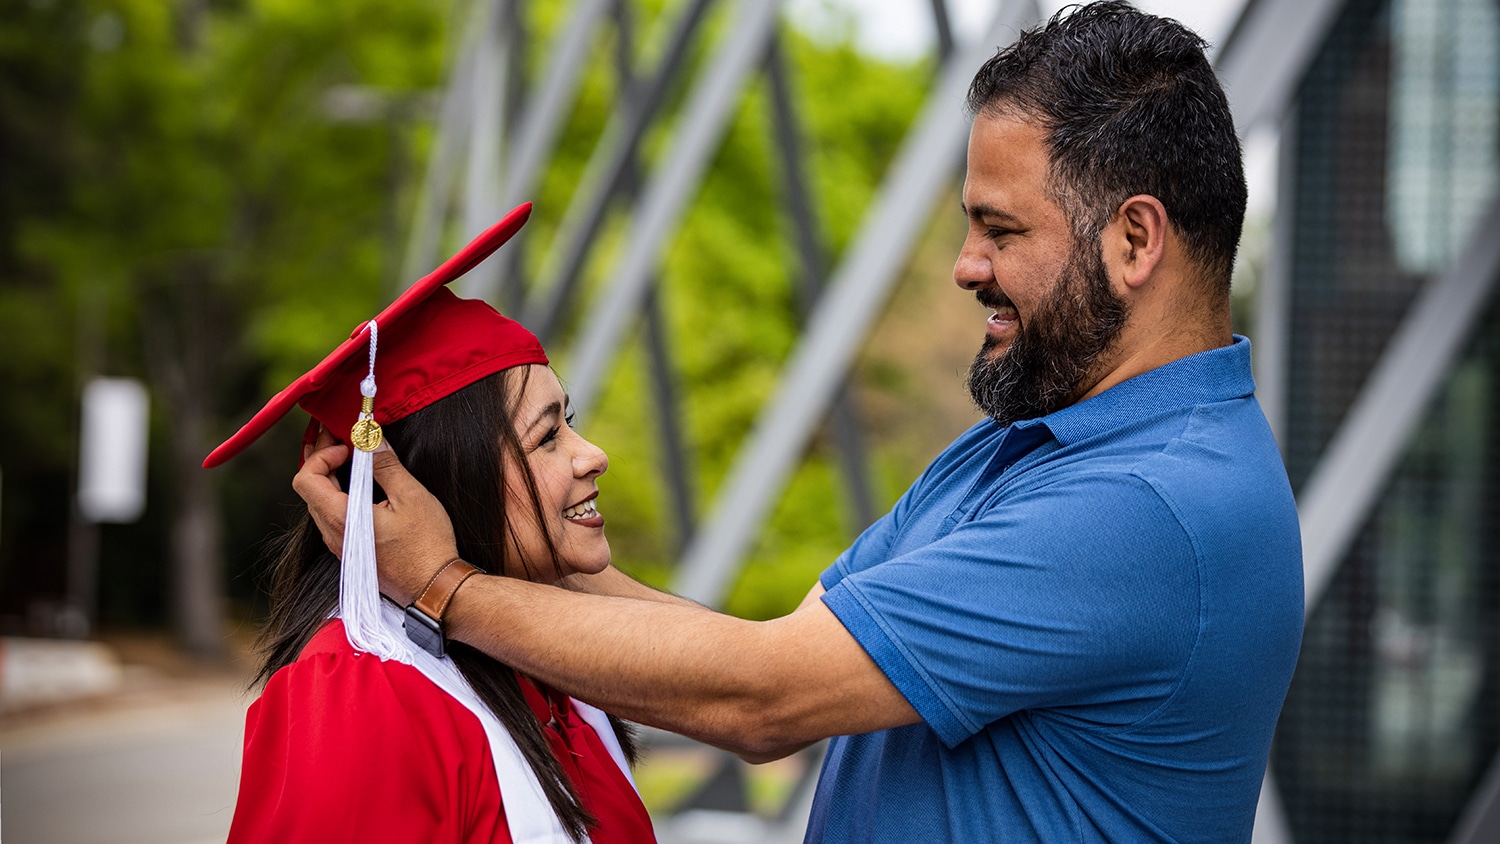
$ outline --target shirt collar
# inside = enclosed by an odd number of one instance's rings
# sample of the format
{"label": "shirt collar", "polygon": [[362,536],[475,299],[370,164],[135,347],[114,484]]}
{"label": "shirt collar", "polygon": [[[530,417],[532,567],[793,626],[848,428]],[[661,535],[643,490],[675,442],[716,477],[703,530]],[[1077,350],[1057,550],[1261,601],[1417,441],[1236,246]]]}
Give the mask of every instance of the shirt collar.
{"label": "shirt collar", "polygon": [[1074,443],[1116,427],[1126,421],[1176,408],[1213,403],[1252,396],[1254,392],[1249,339],[1235,334],[1230,345],[1187,356],[1129,379],[1097,395],[1040,418],[1016,422],[1013,427],[1020,430],[1044,425],[1063,446]]}

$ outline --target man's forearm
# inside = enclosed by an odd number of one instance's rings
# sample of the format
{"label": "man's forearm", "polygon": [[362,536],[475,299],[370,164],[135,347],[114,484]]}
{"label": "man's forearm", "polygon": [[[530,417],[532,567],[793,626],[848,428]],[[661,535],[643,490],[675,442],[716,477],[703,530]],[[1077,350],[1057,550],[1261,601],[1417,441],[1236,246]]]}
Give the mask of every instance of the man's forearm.
{"label": "man's forearm", "polygon": [[[768,731],[755,716],[777,695],[768,678],[749,670],[744,654],[755,652],[759,624],[719,614],[675,596],[656,593],[670,600],[640,600],[633,596],[638,590],[625,587],[615,594],[581,594],[509,578],[472,578],[456,595],[447,614],[449,636],[476,647],[525,674],[622,717],[689,736],[740,752],[760,747],[755,734]],[[617,587],[623,584],[613,578],[593,585]],[[637,583],[640,591],[655,591]]]}
{"label": "man's forearm", "polygon": [[783,618],[762,622],[737,619],[679,599],[667,602],[578,593],[507,577],[472,577],[454,597],[446,620],[450,635],[551,686],[622,717],[689,736],[757,760],[775,758],[821,737],[915,722],[917,715],[833,616],[819,601]]}
{"label": "man's forearm", "polygon": [[654,588],[635,579],[612,565],[595,574],[572,574],[564,578],[562,585],[569,590],[577,592],[688,606],[706,610],[702,605],[672,593]]}
{"label": "man's forearm", "polygon": [[[693,736],[754,759],[775,758],[816,739],[843,732],[862,732],[917,721],[915,712],[833,614],[813,595],[791,615],[764,623],[736,619],[637,583],[611,567],[596,575],[576,576],[564,585],[578,591],[496,576],[471,577],[457,592],[444,616],[449,634],[554,687],[621,716]],[[410,603],[457,552],[451,525],[441,504],[406,472],[390,449],[373,456],[373,475],[388,497],[373,509],[382,591],[400,603]],[[309,453],[294,482],[330,547],[337,552],[348,502],[334,475],[348,453],[329,439]]]}

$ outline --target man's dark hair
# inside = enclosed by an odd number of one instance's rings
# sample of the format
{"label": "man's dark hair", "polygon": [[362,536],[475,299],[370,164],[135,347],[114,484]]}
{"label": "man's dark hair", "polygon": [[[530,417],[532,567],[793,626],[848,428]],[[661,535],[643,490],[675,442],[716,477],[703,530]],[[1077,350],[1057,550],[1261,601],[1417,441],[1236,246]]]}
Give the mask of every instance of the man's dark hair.
{"label": "man's dark hair", "polygon": [[1246,207],[1246,190],[1240,145],[1225,95],[1204,53],[1205,41],[1176,21],[1146,14],[1119,0],[1067,7],[987,61],[970,84],[967,106],[974,117],[1007,115],[1037,122],[1046,132],[1051,165],[1049,189],[1070,218],[1080,242],[1093,242],[1126,198],[1147,193],[1161,201],[1188,254],[1221,293],[1227,292]]}

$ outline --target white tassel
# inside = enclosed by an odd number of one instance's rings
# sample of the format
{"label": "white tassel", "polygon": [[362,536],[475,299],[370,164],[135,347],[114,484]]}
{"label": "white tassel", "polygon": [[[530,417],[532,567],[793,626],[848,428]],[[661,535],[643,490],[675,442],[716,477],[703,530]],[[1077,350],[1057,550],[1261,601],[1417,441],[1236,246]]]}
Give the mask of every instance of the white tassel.
{"label": "white tassel", "polygon": [[373,419],[373,399],[376,393],[374,370],[379,326],[372,320],[370,324],[370,374],[360,383],[363,400],[361,416],[351,433],[351,476],[344,531],[340,591],[340,613],[350,645],[357,650],[410,664],[412,657],[406,638],[383,623],[375,554],[373,511],[372,451],[380,444],[382,436],[379,426]]}

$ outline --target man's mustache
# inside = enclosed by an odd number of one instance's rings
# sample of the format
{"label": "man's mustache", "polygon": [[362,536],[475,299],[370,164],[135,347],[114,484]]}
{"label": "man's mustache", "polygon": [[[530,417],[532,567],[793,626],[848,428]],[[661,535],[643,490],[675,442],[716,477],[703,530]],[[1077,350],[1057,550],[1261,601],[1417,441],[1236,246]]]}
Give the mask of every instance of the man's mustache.
{"label": "man's mustache", "polygon": [[1011,300],[1001,291],[996,287],[986,287],[977,291],[975,295],[979,304],[990,309],[997,309],[1003,307],[1013,307]]}

